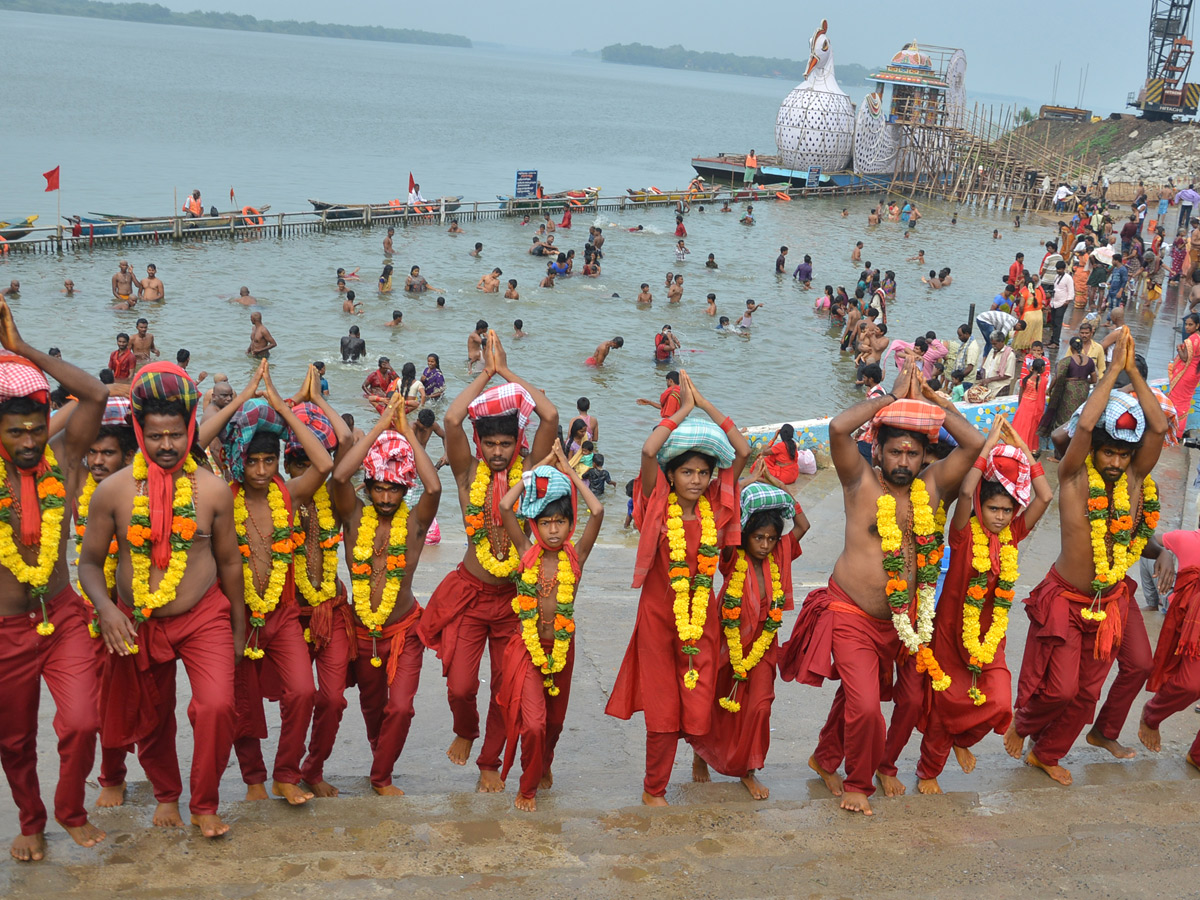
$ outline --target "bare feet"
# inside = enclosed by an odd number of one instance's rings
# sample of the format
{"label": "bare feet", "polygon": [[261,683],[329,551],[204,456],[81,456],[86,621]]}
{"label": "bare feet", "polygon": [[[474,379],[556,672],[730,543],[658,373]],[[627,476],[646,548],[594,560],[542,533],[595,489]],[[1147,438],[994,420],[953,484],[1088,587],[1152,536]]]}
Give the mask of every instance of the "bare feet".
{"label": "bare feet", "polygon": [[547,790],[553,787],[554,780],[552,772],[550,769],[546,769],[539,782],[539,790]]}
{"label": "bare feet", "polygon": [[669,805],[664,797],[652,795],[644,791],[642,795],[642,801],[643,805],[655,807],[665,807]]}
{"label": "bare feet", "polygon": [[1189,764],[1194,768],[1200,770],[1200,764],[1194,759],[1189,751],[1185,756],[1185,761]]}
{"label": "bare feet", "polygon": [[759,781],[756,777],[752,770],[740,779],[750,793],[751,797],[756,800],[766,800],[769,796],[769,791],[768,787]]}
{"label": "bare feet", "polygon": [[10,853],[15,860],[25,862],[44,860],[46,848],[44,833],[40,832],[33,835],[20,835],[15,838],[10,848]]}
{"label": "bare feet", "polygon": [[304,790],[296,784],[285,783],[274,781],[272,791],[276,796],[284,798],[290,805],[302,805],[314,797],[313,793]]}
{"label": "bare feet", "polygon": [[1006,751],[1013,759],[1020,759],[1024,748],[1024,738],[1018,734],[1015,728],[1015,723],[1010,725],[1004,736],[1003,742]]}
{"label": "bare feet", "polygon": [[245,798],[246,802],[265,800],[270,798],[265,788],[265,784],[255,784],[253,785],[247,785],[247,790]]}
{"label": "bare feet", "polygon": [[497,771],[488,769],[481,769],[477,786],[477,792],[484,793],[494,793],[504,791],[505,785]]}
{"label": "bare feet", "polygon": [[219,815],[199,815],[193,814],[190,818],[191,824],[199,828],[203,836],[207,838],[214,838],[219,837],[225,834],[229,831],[230,826],[222,821]]}
{"label": "bare feet", "polygon": [[472,747],[474,741],[468,739],[456,736],[447,751],[447,756],[454,764],[462,766],[466,765],[469,760]]}
{"label": "bare feet", "polygon": [[1138,736],[1140,740],[1146,748],[1156,753],[1161,751],[1161,739],[1160,730],[1149,727],[1146,723],[1143,717],[1139,722]]}
{"label": "bare feet", "polygon": [[877,771],[876,775],[886,796],[893,797],[906,794],[906,786],[896,777],[883,774]]}
{"label": "bare feet", "polygon": [[372,789],[380,796],[404,796],[404,791],[394,785],[378,786],[372,785]]}
{"label": "bare feet", "polygon": [[1119,759],[1130,759],[1136,757],[1136,751],[1121,744],[1117,741],[1107,738],[1099,731],[1093,727],[1086,736],[1086,741],[1090,744],[1109,751],[1115,757]]}
{"label": "bare feet", "polygon": [[928,795],[933,794],[939,795],[944,793],[936,777],[932,778],[919,778],[917,786],[919,793]]}
{"label": "bare feet", "polygon": [[174,802],[162,802],[158,804],[154,813],[152,821],[155,827],[183,827],[183,821],[180,814],[178,801]]}
{"label": "bare feet", "polygon": [[809,767],[821,777],[827,787],[834,796],[842,796],[843,792],[843,778],[835,772],[828,772],[819,765],[814,756],[811,756],[808,762]]}
{"label": "bare feet", "polygon": [[528,812],[533,812],[537,810],[536,798],[528,798],[518,795],[514,801],[514,805],[517,809]]}
{"label": "bare feet", "polygon": [[1068,786],[1074,782],[1071,773],[1066,769],[1059,765],[1046,765],[1038,759],[1032,750],[1026,755],[1025,762],[1027,765],[1041,769],[1054,780],[1059,783]]}
{"label": "bare feet", "polygon": [[854,812],[860,812],[868,816],[873,815],[873,811],[866,795],[858,792],[845,792],[840,803],[842,809]]}
{"label": "bare feet", "polygon": [[123,781],[121,784],[107,787],[102,787],[97,802],[97,808],[109,808],[118,807],[124,804],[126,788],[126,785]]}
{"label": "bare feet", "polygon": [[963,772],[969,774],[974,770],[977,761],[975,756],[969,749],[964,747],[954,746],[953,749],[955,756]]}
{"label": "bare feet", "polygon": [[89,848],[94,846],[104,840],[106,833],[90,822],[86,822],[80,826],[66,826],[62,822],[58,822],[78,845]]}
{"label": "bare feet", "polygon": [[339,796],[339,791],[336,787],[323,780],[311,785],[312,795],[318,798],[335,798]]}
{"label": "bare feet", "polygon": [[693,755],[692,774],[692,781],[698,783],[707,783],[711,781],[710,771],[707,763],[699,755],[694,753]]}

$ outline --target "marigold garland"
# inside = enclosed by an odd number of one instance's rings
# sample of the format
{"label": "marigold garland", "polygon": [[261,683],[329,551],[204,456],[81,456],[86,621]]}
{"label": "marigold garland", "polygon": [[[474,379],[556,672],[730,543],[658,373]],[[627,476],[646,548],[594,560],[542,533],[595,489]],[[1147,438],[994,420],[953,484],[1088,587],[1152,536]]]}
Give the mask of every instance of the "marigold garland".
{"label": "marigold garland", "polygon": [[151,591],[149,587],[151,568],[151,534],[149,500],[145,493],[148,465],[140,450],[134,457],[132,471],[136,489],[127,537],[130,546],[135,624],[140,624],[150,617],[154,610],[167,605],[175,599],[178,586],[185,574],[188,553],[196,531],[196,510],[194,504],[194,474],[198,466],[190,454],[185,459],[182,472],[175,480],[172,510],[172,521],[169,539],[171,548],[170,560],[157,589]]}
{"label": "marigold garland", "polygon": [[31,596],[39,602],[43,621],[36,626],[36,632],[42,636],[50,636],[56,628],[49,620],[45,604],[45,597],[54,568],[58,560],[66,495],[63,473],[48,443],[43,457],[47,465],[36,481],[40,515],[40,533],[37,563],[30,565],[24,561],[16,545],[11,524],[13,497],[8,483],[7,466],[0,458],[0,562],[18,581],[29,586]]}
{"label": "marigold garland", "polygon": [[913,518],[913,533],[916,546],[916,585],[917,623],[915,630],[910,619],[912,597],[907,581],[903,576],[906,564],[903,548],[904,538],[896,519],[896,499],[884,489],[877,501],[876,523],[884,556],[883,567],[888,577],[886,588],[887,601],[892,611],[893,624],[902,643],[916,658],[917,672],[929,672],[934,690],[945,691],[952,681],[940,667],[927,645],[932,638],[935,603],[934,597],[941,555],[941,547],[927,489],[922,479],[914,478],[910,488],[910,502]]}
{"label": "marigold garland", "polygon": [[760,634],[753,642],[748,653],[744,652],[740,630],[745,582],[749,567],[745,550],[739,548],[734,568],[726,588],[721,612],[725,637],[728,646],[734,681],[730,694],[719,701],[721,707],[733,713],[740,711],[742,705],[735,699],[739,684],[747,680],[749,672],[760,662],[772,643],[781,624],[785,598],[781,583],[780,569],[773,555],[768,557],[770,576],[770,600]]}
{"label": "marigold garland", "polygon": [[[1103,622],[1108,615],[1100,606],[1102,592],[1123,579],[1129,569],[1138,561],[1147,542],[1157,526],[1161,508],[1155,483],[1149,475],[1144,479],[1142,513],[1136,526],[1132,517],[1127,473],[1123,473],[1113,488],[1111,505],[1108,498],[1106,485],[1090,454],[1086,459],[1089,486],[1087,508],[1095,574],[1091,584],[1095,597],[1091,606],[1080,612],[1085,620]],[[1108,546],[1111,535],[1111,563]]]}
{"label": "marigold garland", "polygon": [[371,665],[377,668],[383,664],[377,652],[376,641],[383,637],[382,629],[394,610],[405,573],[409,509],[403,501],[391,519],[386,556],[386,575],[378,606],[373,609],[371,605],[374,544],[379,518],[374,506],[369,504],[364,507],[359,521],[351,568],[352,595],[356,614],[372,638],[372,650]]}
{"label": "marigold garland", "polygon": [[[493,473],[485,460],[479,460],[476,474],[469,491],[468,502],[464,522],[467,534],[474,544],[477,558],[484,569],[496,578],[505,579],[513,576],[519,564],[519,559],[509,546],[508,554],[503,560],[496,557],[486,525],[490,512],[485,512],[484,505],[487,500],[487,491],[493,480]],[[507,483],[510,488],[521,480],[523,469],[523,458],[518,454],[514,458],[507,473]]]}
{"label": "marigold garland", "polygon": [[251,552],[246,525],[249,513],[246,505],[244,489],[237,492],[234,501],[234,525],[240,552],[243,558],[244,599],[250,611],[251,638],[247,640],[244,655],[252,659],[262,659],[266,652],[259,647],[259,637],[266,622],[266,616],[277,608],[286,584],[288,568],[292,565],[295,541],[282,491],[273,480],[267,489],[267,500],[272,522],[270,553],[271,564],[266,586],[261,595],[254,583],[254,574],[250,564]]}
{"label": "marigold garland", "polygon": [[[76,553],[75,563],[78,570],[83,539],[86,529],[91,499],[98,485],[93,475],[89,472],[82,489],[76,507],[75,543]],[[119,546],[115,538],[110,543],[104,566],[104,572],[107,590],[111,593],[116,583],[116,574],[119,557]],[[81,583],[77,579],[77,587],[80,596],[91,613],[88,624],[89,635],[94,639],[100,636],[98,615],[95,611],[93,603],[84,590]]]}
{"label": "marigold garland", "polygon": [[[294,524],[296,535],[295,543],[296,568],[295,584],[308,606],[315,607],[337,596],[338,545],[344,540],[333,513],[331,501],[326,485],[322,484],[313,497],[319,544],[322,554],[322,578],[319,586],[313,584],[310,578],[307,561],[307,530],[302,526],[300,513],[297,509]],[[314,517],[309,517],[309,528]]]}
{"label": "marigold garland", "polygon": [[977,707],[983,705],[988,697],[976,685],[983,666],[993,663],[1000,643],[1006,635],[1010,610],[1015,594],[1014,589],[1018,574],[1018,548],[1013,542],[1010,526],[1006,526],[999,535],[1000,568],[993,600],[992,621],[985,635],[981,638],[980,633],[982,609],[986,600],[988,577],[992,570],[989,538],[975,515],[969,521],[972,532],[972,565],[976,572],[969,580],[963,610],[962,640],[969,655],[968,668],[972,675],[972,685],[967,694]]}
{"label": "marigold garland", "polygon": [[540,595],[538,585],[543,563],[544,550],[539,550],[537,561],[523,571],[516,583],[518,594],[512,599],[512,608],[521,623],[522,637],[534,666],[544,675],[543,684],[550,696],[559,696],[560,690],[554,680],[554,675],[564,669],[571,640],[575,630],[574,605],[576,577],[566,550],[559,549],[556,578],[556,605],[553,625],[554,641],[549,657],[544,651],[539,633]]}
{"label": "marigold garland", "polygon": [[691,691],[696,687],[700,674],[694,666],[694,658],[700,651],[697,642],[702,637],[718,556],[716,527],[710,502],[703,495],[697,500],[696,510],[701,526],[700,544],[698,550],[695,577],[690,576],[687,561],[687,543],[677,494],[672,490],[668,497],[667,520],[667,535],[670,563],[668,577],[675,595],[673,610],[677,632],[682,645],[682,652],[688,656],[688,670],[684,676],[684,686]]}

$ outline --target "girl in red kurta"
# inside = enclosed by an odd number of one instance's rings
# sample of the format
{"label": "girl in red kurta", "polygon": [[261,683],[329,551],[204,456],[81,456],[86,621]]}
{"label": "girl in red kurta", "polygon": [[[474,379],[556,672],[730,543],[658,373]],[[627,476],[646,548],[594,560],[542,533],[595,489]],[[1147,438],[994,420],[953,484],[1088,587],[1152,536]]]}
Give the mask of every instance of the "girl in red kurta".
{"label": "girl in red kurta", "polygon": [[[730,660],[731,648],[727,634],[721,644],[721,662],[716,681],[717,708],[713,710],[711,731],[692,742],[696,757],[693,774],[706,781],[708,765],[725,775],[740,778],[754,799],[766,799],[770,792],[755,776],[755,771],[763,767],[770,742],[770,718],[778,654],[776,637],[783,611],[793,609],[791,564],[801,553],[799,542],[810,526],[801,508],[786,491],[766,484],[750,483],[741,492],[742,547],[723,550],[719,567],[725,579],[718,601],[727,628],[730,620],[738,622],[741,662],[749,667],[740,681]],[[754,662],[755,644],[770,640],[759,660]],[[795,518],[794,526],[784,535],[784,518]],[[776,597],[774,580],[779,579]]]}
{"label": "girl in red kurta", "polygon": [[[997,599],[1012,604],[1012,586],[998,590],[1004,549],[1015,548],[1026,537],[1048,507],[1053,493],[1039,463],[1034,465],[1029,448],[1003,416],[998,416],[975,464],[962,483],[947,537],[951,551],[949,567],[938,603],[931,649],[952,683],[945,691],[935,692],[927,685],[926,711],[920,728],[924,734],[917,771],[921,793],[943,793],[937,781],[952,748],[965,773],[974,770],[975,758],[969,749],[990,731],[1003,734],[1012,720],[1012,685],[1005,658],[1005,639],[1001,631],[992,659],[979,658],[990,650],[986,640],[998,610]],[[988,566],[977,628],[968,629],[981,646],[972,653],[964,643],[964,612],[971,598],[971,580],[981,574],[975,566],[976,539],[986,541]],[[1011,443],[1000,446],[1001,438]]]}
{"label": "girl in red kurta", "polygon": [[[679,738],[692,739],[710,732],[721,641],[719,606],[710,586],[719,546],[741,544],[737,480],[750,454],[749,444],[730,419],[721,415],[682,372],[680,409],[657,425],[642,448],[642,470],[634,485],[634,521],[640,532],[633,586],[641,588],[636,624],[605,712],[624,720],[643,710],[647,729],[646,772],[642,801],[648,805],[666,805],[665,794]],[[709,417],[686,418],[697,407]],[[672,540],[677,558],[672,559]]]}

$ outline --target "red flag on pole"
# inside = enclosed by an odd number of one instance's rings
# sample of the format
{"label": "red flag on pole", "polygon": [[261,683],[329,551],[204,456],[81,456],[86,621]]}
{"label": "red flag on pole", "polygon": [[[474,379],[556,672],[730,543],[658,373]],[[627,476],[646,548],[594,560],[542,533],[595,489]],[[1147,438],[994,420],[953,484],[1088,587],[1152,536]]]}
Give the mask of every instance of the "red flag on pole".
{"label": "red flag on pole", "polygon": [[411,193],[415,188],[416,182],[410,170],[409,177],[409,192]]}
{"label": "red flag on pole", "polygon": [[60,184],[60,166],[57,166],[53,169],[42,174],[47,182],[46,192],[58,191]]}
{"label": "red flag on pole", "polygon": [[233,187],[231,187],[230,192],[230,199],[231,203],[235,201],[235,192]]}

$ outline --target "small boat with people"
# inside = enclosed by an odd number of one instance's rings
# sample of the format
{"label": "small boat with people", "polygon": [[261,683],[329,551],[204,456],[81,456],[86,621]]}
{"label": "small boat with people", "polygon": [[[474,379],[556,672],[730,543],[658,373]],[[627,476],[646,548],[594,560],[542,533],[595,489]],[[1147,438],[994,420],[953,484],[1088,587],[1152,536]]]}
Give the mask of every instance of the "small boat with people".
{"label": "small boat with people", "polygon": [[[86,215],[62,216],[72,227],[72,233],[76,235],[85,233],[95,236],[109,236],[119,234],[133,234],[172,231],[174,217],[152,217],[90,212]],[[238,226],[260,226],[264,224],[263,214],[271,208],[268,203],[259,207],[245,206],[239,210],[219,211],[213,208],[209,214],[199,219],[185,218],[182,223],[184,229],[228,227],[232,224]]]}
{"label": "small boat with people", "polygon": [[458,211],[461,207],[462,195],[440,197],[410,206],[406,202],[396,199],[380,203],[364,203],[352,204],[330,203],[310,198],[308,202],[314,207],[314,212],[323,215],[326,220],[361,220],[364,216],[364,209],[371,208],[373,218],[379,217],[415,215],[437,215],[444,208],[447,213]]}
{"label": "small boat with people", "polygon": [[593,187],[550,193],[542,193],[539,184],[539,196],[531,198],[518,198],[511,196],[497,195],[497,199],[502,202],[500,208],[513,211],[522,210],[543,210],[560,209],[568,207],[577,208],[584,207],[594,204],[600,193],[601,187]]}
{"label": "small boat with people", "polygon": [[662,191],[653,186],[637,190],[633,189],[627,189],[627,193],[631,201],[635,203],[692,202],[710,202],[718,198],[721,188],[707,185],[702,177],[697,176],[685,190]]}
{"label": "small boat with people", "polygon": [[39,216],[33,215],[20,220],[15,219],[11,221],[0,221],[0,239],[6,242],[19,240],[31,233]]}

